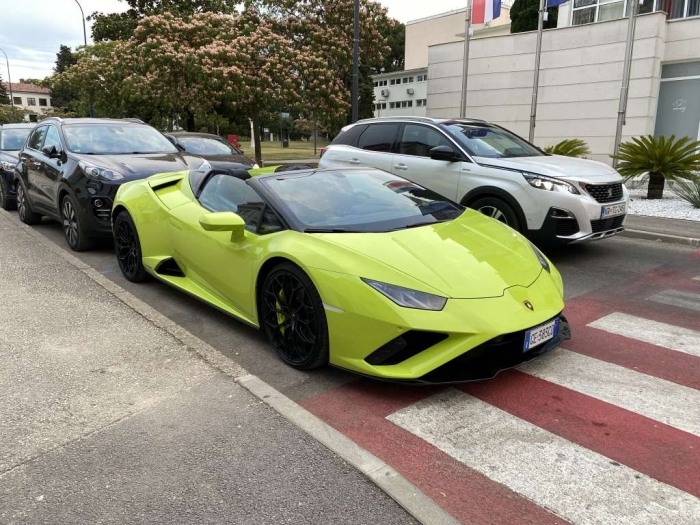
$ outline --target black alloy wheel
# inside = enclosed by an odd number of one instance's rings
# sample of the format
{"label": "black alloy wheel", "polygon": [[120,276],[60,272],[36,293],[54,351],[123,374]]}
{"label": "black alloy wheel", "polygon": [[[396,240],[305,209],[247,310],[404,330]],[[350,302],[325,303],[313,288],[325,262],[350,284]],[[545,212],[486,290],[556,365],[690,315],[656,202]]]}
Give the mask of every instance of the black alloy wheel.
{"label": "black alloy wheel", "polygon": [[520,232],[520,225],[516,214],[512,207],[504,201],[498,198],[492,197],[483,197],[471,203],[469,207],[479,212],[503,223]]}
{"label": "black alloy wheel", "polygon": [[42,216],[32,211],[31,206],[29,202],[22,182],[18,179],[17,186],[17,209],[20,220],[27,225],[35,225],[40,223]]}
{"label": "black alloy wheel", "polygon": [[127,280],[134,282],[140,282],[144,281],[149,277],[143,265],[141,248],[137,230],[132,218],[127,211],[121,211],[117,216],[114,222],[114,241],[116,254],[121,272]]}
{"label": "black alloy wheel", "polygon": [[7,184],[4,178],[0,178],[0,208],[10,211],[16,209],[16,204],[14,200],[9,197],[8,192]]}
{"label": "black alloy wheel", "polygon": [[90,247],[92,243],[87,239],[73,200],[70,195],[65,195],[61,202],[61,219],[65,237],[70,248],[75,251],[82,251]]}
{"label": "black alloy wheel", "polygon": [[261,325],[279,357],[287,364],[297,369],[308,370],[327,364],[329,348],[327,324],[321,298],[309,277],[298,267],[290,263],[282,263],[274,268],[265,278],[260,298]]}

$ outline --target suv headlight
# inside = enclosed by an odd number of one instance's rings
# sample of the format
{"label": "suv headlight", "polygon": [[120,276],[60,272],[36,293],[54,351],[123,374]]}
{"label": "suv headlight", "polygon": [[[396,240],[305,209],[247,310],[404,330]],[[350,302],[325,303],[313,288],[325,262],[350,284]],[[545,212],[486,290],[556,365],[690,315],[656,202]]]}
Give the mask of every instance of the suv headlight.
{"label": "suv headlight", "polygon": [[576,187],[572,184],[555,178],[527,173],[522,173],[523,176],[532,187],[548,191],[552,191],[567,192],[573,194],[578,194],[580,193]]}
{"label": "suv headlight", "polygon": [[124,175],[117,171],[108,168],[95,165],[85,161],[80,161],[79,166],[88,177],[93,179],[107,181],[116,181],[124,179]]}
{"label": "suv headlight", "polygon": [[544,255],[533,243],[528,241],[532,249],[540,263],[543,268],[544,269],[548,272],[550,272],[550,267],[549,263]]}
{"label": "suv headlight", "polygon": [[442,310],[446,303],[447,298],[398,286],[363,278],[360,278],[368,285],[400,306],[408,308],[437,311]]}
{"label": "suv headlight", "polygon": [[12,171],[15,167],[16,165],[17,164],[6,161],[2,161],[1,163],[0,161],[0,165],[4,171]]}

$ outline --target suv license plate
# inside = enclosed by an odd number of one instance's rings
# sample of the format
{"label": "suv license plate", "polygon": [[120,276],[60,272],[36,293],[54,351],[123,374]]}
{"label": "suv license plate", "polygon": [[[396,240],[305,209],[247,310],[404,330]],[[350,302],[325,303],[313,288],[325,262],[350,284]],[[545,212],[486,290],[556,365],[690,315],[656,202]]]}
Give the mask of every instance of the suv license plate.
{"label": "suv license plate", "polygon": [[526,352],[535,347],[557,336],[559,325],[559,317],[553,320],[529,330],[525,334],[523,352]]}
{"label": "suv license plate", "polygon": [[626,208],[626,204],[624,203],[620,203],[607,206],[603,206],[601,210],[601,219],[625,214]]}

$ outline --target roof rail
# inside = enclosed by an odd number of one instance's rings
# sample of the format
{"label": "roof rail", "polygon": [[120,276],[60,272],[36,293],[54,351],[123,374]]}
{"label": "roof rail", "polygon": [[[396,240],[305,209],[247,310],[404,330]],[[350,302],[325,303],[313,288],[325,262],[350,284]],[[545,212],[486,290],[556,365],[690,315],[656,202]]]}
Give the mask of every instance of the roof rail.
{"label": "roof rail", "polygon": [[145,124],[145,122],[140,119],[131,117],[127,117],[120,120],[123,120],[136,123]]}

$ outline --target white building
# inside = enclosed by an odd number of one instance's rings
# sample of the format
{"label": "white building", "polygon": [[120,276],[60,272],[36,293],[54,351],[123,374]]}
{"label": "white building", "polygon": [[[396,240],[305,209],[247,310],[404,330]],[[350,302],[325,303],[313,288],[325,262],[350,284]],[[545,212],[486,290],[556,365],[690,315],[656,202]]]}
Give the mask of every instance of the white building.
{"label": "white building", "polygon": [[[626,12],[628,0],[573,0],[559,7],[558,27],[543,32],[535,140],[536,145],[546,146],[567,138],[581,138],[589,144],[593,158],[608,162],[613,149],[623,68],[628,19],[620,17]],[[636,26],[629,96],[623,139],[646,134],[686,136],[700,139],[700,0],[643,0]],[[390,86],[375,86],[375,101],[381,104],[375,116],[422,115],[447,118],[459,116],[461,101],[463,61],[464,10],[407,23],[406,29],[406,64],[409,71],[374,76],[375,83],[407,76],[415,78],[427,71],[428,82],[418,92],[417,86],[401,84],[395,98]],[[536,31],[510,35],[508,11],[505,19],[486,28],[477,28],[470,42],[467,115],[501,124],[524,136],[528,136],[535,59]],[[389,103],[403,101],[409,88],[427,101],[420,107],[389,108]],[[387,88],[389,96],[382,100],[380,90]]]}
{"label": "white building", "polygon": [[44,111],[52,107],[50,95],[50,90],[30,83],[26,83],[24,79],[20,79],[19,83],[12,83],[11,88],[7,82],[2,82],[7,91],[9,98],[11,90],[15,107],[30,111],[36,114],[43,114]]}

